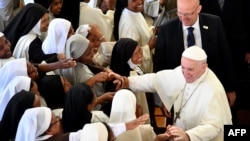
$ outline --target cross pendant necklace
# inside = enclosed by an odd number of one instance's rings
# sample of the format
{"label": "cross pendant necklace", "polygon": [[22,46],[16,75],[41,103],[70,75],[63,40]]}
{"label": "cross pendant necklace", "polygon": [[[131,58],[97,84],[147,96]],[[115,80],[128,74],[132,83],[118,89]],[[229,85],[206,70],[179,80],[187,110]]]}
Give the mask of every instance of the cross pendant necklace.
{"label": "cross pendant necklace", "polygon": [[198,87],[203,81],[200,81],[195,88],[188,98],[183,105],[182,101],[183,102],[184,93],[185,95],[186,83],[183,90],[182,91],[182,98],[179,111],[174,114],[176,114],[174,119],[173,122],[174,123],[176,123],[176,120],[179,119],[180,119],[180,115],[181,111],[192,96],[195,92]]}
{"label": "cross pendant necklace", "polygon": [[176,120],[179,119],[180,119],[180,114],[181,110],[180,112],[181,108],[179,111],[174,114],[176,114],[173,122],[176,123]]}
{"label": "cross pendant necklace", "polygon": [[186,83],[185,85],[181,92],[182,94],[181,102],[180,107],[178,111],[178,112],[175,113],[175,117],[173,121],[174,125],[175,124],[177,119],[180,119],[180,115],[181,111],[190,99],[195,92],[196,90],[205,79],[208,73],[207,71],[204,77],[196,86],[188,98],[183,105],[182,101],[183,102],[184,93],[185,95]]}
{"label": "cross pendant necklace", "polygon": [[182,105],[184,94],[186,86],[186,83],[184,87],[181,91],[182,95],[182,98],[180,108],[178,112],[175,112],[175,117],[173,121],[173,123],[176,123],[176,120],[179,119],[180,119],[180,113],[185,104],[184,102],[184,105]]}

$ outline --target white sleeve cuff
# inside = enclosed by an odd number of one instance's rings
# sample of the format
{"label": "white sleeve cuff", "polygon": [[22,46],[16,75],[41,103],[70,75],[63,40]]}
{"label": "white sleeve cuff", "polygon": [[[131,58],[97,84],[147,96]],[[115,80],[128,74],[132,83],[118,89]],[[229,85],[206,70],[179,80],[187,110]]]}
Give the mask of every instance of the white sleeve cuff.
{"label": "white sleeve cuff", "polygon": [[118,123],[114,124],[108,123],[108,124],[111,128],[113,132],[116,137],[120,135],[121,133],[126,132],[126,127],[125,123]]}

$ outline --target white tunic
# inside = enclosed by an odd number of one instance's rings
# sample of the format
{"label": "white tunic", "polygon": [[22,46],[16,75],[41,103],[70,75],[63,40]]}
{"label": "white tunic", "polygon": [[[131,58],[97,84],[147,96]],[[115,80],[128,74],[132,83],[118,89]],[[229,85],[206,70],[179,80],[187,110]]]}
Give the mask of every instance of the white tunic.
{"label": "white tunic", "polygon": [[114,23],[113,25],[114,15],[114,11],[109,10],[107,13],[108,14],[103,14],[103,13],[100,8],[95,8],[88,6],[88,4],[84,2],[80,2],[80,12],[79,21],[79,25],[88,24],[94,24],[98,25],[98,26],[105,37],[107,41],[109,41],[113,40],[113,29]]}
{"label": "white tunic", "polygon": [[125,8],[122,13],[119,23],[119,38],[121,38],[126,37],[131,38],[138,42],[141,46],[143,53],[143,60],[142,67],[145,72],[152,72],[152,58],[150,49],[148,45],[151,35],[152,35],[151,30],[142,14],[139,12],[133,12]]}
{"label": "white tunic", "polygon": [[[134,91],[140,91],[157,92],[167,109],[170,110],[174,103],[174,113],[178,112],[181,106],[180,118],[177,119],[175,125],[181,128],[189,134],[191,140],[205,140],[222,141],[223,137],[224,125],[232,124],[231,118],[232,120],[230,109],[226,95],[225,91],[221,83],[212,71],[208,68],[206,71],[199,79],[194,82],[190,84],[186,84],[185,80],[182,73],[181,67],[177,67],[176,69],[172,70],[164,70],[157,73],[147,74],[142,76],[134,77],[129,77],[129,81],[130,89]],[[177,115],[175,113],[174,117]]]}
{"label": "white tunic", "polygon": [[100,44],[100,48],[99,46],[98,51],[94,56],[92,60],[94,64],[98,67],[102,68],[106,67],[110,65],[111,57],[113,48],[116,42],[103,42]]}

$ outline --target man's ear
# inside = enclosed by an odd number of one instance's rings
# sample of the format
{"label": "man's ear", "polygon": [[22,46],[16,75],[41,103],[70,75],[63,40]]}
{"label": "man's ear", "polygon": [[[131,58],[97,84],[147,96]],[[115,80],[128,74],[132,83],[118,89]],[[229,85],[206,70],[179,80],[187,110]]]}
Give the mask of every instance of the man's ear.
{"label": "man's ear", "polygon": [[208,66],[208,64],[207,63],[203,63],[202,66],[203,70],[205,70]]}

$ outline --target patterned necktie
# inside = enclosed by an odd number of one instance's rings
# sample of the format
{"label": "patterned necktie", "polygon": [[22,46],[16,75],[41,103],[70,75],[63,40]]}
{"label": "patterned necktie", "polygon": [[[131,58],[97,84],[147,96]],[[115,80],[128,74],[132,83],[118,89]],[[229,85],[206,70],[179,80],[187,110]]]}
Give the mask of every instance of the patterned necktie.
{"label": "patterned necktie", "polygon": [[187,43],[188,48],[189,47],[194,45],[195,44],[195,40],[193,32],[194,28],[193,27],[189,27],[187,28],[188,30]]}

